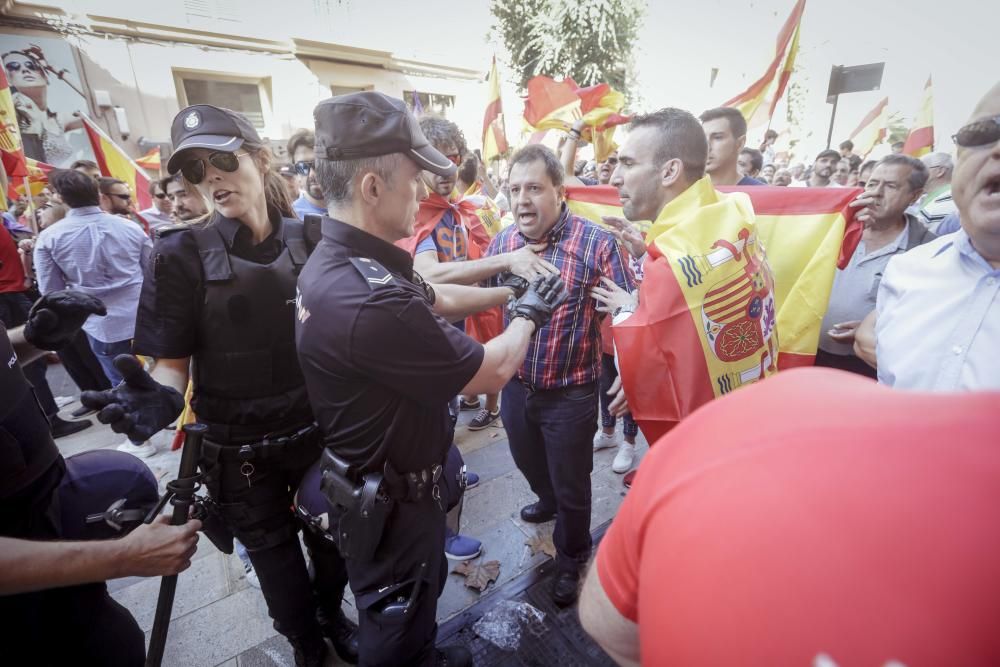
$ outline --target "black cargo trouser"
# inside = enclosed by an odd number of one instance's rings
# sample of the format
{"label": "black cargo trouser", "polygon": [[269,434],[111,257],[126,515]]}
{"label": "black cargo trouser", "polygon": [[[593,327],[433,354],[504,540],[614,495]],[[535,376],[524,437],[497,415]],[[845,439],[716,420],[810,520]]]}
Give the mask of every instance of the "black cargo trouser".
{"label": "black cargo trouser", "polygon": [[[299,523],[292,509],[294,494],[305,472],[318,458],[321,450],[318,431],[314,431],[302,440],[273,458],[249,460],[254,469],[249,477],[243,474],[249,470],[239,461],[212,460],[203,454],[201,467],[205,475],[203,481],[213,499],[217,502],[226,525],[247,549],[276,630],[290,640],[319,632],[316,617],[317,604],[328,618],[334,618],[340,607],[347,582],[347,572],[339,552],[308,531],[303,535],[315,568],[315,580],[311,584],[298,537]],[[232,442],[229,446],[238,447],[242,442]]]}

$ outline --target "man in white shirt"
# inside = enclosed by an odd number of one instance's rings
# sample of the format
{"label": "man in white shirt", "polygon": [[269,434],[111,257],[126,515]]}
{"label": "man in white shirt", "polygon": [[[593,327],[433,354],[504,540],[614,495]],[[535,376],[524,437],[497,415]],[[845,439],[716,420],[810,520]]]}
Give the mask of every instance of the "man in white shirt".
{"label": "man in white shirt", "polygon": [[158,179],[150,182],[149,193],[152,199],[152,206],[139,212],[139,215],[149,223],[151,230],[155,230],[173,224],[173,220],[171,216],[173,205]]}

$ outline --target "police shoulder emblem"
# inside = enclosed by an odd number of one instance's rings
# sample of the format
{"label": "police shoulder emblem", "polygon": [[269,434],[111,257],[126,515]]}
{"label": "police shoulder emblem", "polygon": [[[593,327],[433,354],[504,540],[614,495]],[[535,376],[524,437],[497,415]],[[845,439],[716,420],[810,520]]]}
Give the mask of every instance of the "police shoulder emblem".
{"label": "police shoulder emblem", "polygon": [[186,116],[184,120],[184,124],[185,128],[191,130],[195,129],[199,126],[201,122],[200,115],[197,111],[192,111]]}

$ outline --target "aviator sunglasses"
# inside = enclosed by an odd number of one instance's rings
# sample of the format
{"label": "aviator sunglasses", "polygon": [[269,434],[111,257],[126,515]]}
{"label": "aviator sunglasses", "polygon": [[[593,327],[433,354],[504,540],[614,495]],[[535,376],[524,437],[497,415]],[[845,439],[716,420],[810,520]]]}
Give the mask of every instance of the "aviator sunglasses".
{"label": "aviator sunglasses", "polygon": [[249,154],[217,151],[211,153],[205,158],[192,158],[181,165],[180,170],[185,179],[194,186],[204,181],[206,171],[205,160],[215,168],[228,173],[236,172],[239,167],[239,159]]}
{"label": "aviator sunglasses", "polygon": [[952,138],[956,145],[969,148],[992,144],[1000,140],[1000,115],[973,122],[960,128]]}
{"label": "aviator sunglasses", "polygon": [[34,61],[28,60],[23,62],[12,61],[5,64],[6,69],[11,72],[16,72],[21,70],[22,68],[28,71],[36,72],[40,70],[39,66]]}

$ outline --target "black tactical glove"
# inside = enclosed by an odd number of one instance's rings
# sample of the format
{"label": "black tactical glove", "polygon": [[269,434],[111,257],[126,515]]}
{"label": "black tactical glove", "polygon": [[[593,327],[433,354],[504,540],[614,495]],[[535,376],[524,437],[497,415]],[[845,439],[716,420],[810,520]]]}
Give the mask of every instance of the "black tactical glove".
{"label": "black tactical glove", "polygon": [[37,348],[44,350],[60,350],[71,342],[89,316],[93,314],[104,316],[108,313],[105,306],[99,299],[81,292],[69,290],[61,290],[47,294],[34,303],[30,311],[23,333],[26,340]]}
{"label": "black tactical glove", "polygon": [[553,274],[546,277],[541,276],[535,279],[526,292],[509,306],[512,318],[523,317],[535,323],[536,332],[548,323],[555,309],[566,301],[569,297],[563,282],[558,274]]}
{"label": "black tactical glove", "polygon": [[506,273],[501,276],[501,281],[500,286],[511,289],[514,293],[514,298],[521,298],[527,290],[530,284],[528,280],[515,274],[510,273]]}
{"label": "black tactical glove", "polygon": [[100,391],[84,391],[81,396],[81,403],[88,408],[99,410],[97,417],[100,422],[111,425],[113,431],[126,434],[133,442],[142,442],[169,425],[180,415],[184,405],[184,397],[173,388],[159,384],[144,370],[140,361],[134,356],[123,354],[114,358],[114,364],[123,377],[123,382],[110,390]]}

